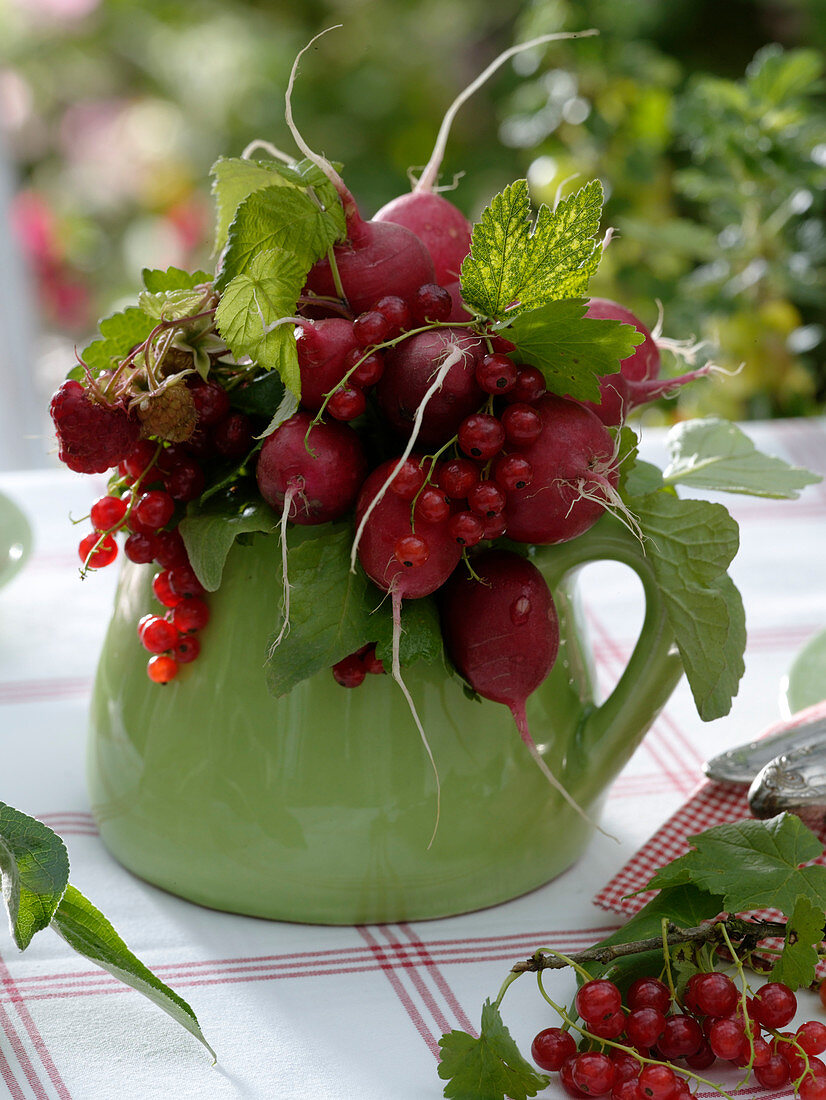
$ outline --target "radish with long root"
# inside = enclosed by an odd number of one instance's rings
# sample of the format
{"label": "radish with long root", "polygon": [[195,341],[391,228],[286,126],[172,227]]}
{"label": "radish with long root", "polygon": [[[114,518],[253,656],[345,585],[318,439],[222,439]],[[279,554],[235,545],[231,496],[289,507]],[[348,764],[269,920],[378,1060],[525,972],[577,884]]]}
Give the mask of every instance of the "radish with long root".
{"label": "radish with long root", "polygon": [[448,654],[462,676],[482,698],[506,705],[511,711],[521,738],[547,780],[579,814],[589,820],[588,816],[551,770],[538,749],[529,729],[526,711],[526,700],[545,680],[555,663],[559,647],[559,623],[552,595],[541,573],[530,561],[510,551],[491,548],[472,558],[473,575],[464,570],[457,570],[443,590],[440,603],[443,636]]}
{"label": "radish with long root", "polygon": [[461,263],[470,250],[471,226],[464,214],[451,202],[438,193],[437,180],[453,121],[460,108],[506,61],[520,53],[550,42],[594,35],[598,31],[591,29],[585,31],[544,35],[516,45],[502,52],[456,98],[445,113],[428,163],[411,191],[388,202],[374,216],[373,221],[392,223],[405,227],[422,240],[433,260],[436,281],[444,286],[458,280]]}
{"label": "radish with long root", "polygon": [[[514,488],[508,492],[505,514],[508,536],[516,541],[545,545],[568,541],[587,531],[608,509],[634,529],[634,520],[617,492],[618,474],[615,442],[607,428],[595,414],[578,402],[552,395],[546,395],[531,405],[510,404],[501,417],[509,443],[505,452],[519,454],[529,462],[532,473],[531,482],[525,488]],[[532,443],[520,445],[518,428],[523,431],[528,423],[535,426]]]}
{"label": "radish with long root", "polygon": [[[633,353],[621,362],[619,372],[601,377],[600,383],[600,402],[581,402],[596,414],[603,423],[609,426],[619,426],[633,409],[658,398],[670,395],[683,385],[706,376],[719,368],[709,364],[676,377],[660,379],[659,375],[661,367],[660,349],[652,333],[630,310],[611,300],[591,297],[585,315],[590,318],[616,320],[633,326],[644,336],[643,342],[636,347]],[[668,346],[678,350],[678,345],[668,341]]]}

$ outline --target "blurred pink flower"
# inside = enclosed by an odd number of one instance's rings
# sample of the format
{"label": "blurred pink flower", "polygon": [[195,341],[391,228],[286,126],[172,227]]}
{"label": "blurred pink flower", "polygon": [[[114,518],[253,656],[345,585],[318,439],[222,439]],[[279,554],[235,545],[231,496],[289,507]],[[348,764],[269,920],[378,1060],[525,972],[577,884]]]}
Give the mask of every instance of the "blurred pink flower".
{"label": "blurred pink flower", "polygon": [[102,0],[15,0],[17,6],[28,15],[45,15],[66,21],[81,19],[89,14],[99,6]]}

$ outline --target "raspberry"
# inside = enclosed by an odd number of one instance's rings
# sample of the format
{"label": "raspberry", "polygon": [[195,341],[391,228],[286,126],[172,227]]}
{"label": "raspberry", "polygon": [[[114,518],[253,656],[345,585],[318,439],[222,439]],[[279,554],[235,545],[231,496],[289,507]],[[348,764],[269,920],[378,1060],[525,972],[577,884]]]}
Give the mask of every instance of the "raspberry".
{"label": "raspberry", "polygon": [[184,385],[173,385],[156,394],[145,397],[137,406],[137,414],[143,425],[145,433],[172,442],[180,442],[189,439],[195,429],[197,417],[195,401],[190,390]]}
{"label": "raspberry", "polygon": [[139,438],[140,423],[121,406],[108,406],[94,401],[80,383],[74,380],[68,380],[62,384],[51,400],[50,411],[57,435],[60,460],[72,470],[83,473],[101,473],[118,464],[131,450]]}

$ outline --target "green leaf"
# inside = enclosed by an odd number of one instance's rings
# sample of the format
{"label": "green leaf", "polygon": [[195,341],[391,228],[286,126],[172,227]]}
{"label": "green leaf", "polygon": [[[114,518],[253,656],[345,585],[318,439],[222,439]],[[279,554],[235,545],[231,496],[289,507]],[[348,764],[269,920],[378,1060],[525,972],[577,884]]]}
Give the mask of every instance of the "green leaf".
{"label": "green leaf", "polygon": [[239,206],[253,193],[274,186],[297,188],[304,190],[310,185],[324,206],[334,218],[340,217],[340,235],[344,234],[344,223],[341,205],[334,187],[320,169],[309,160],[302,160],[292,167],[274,162],[259,161],[242,158],[220,158],[211,169],[213,180],[212,190],[216,201],[216,226],[215,253],[220,252],[226,242],[229,230]]}
{"label": "green leaf", "polygon": [[637,459],[632,466],[622,475],[621,484],[622,490],[630,496],[642,497],[659,490],[663,487],[662,471],[657,466]]}
{"label": "green leaf", "polygon": [[802,894],[797,900],[791,916],[787,923],[784,947],[780,957],[772,969],[769,980],[783,983],[793,990],[808,986],[814,981],[819,955],[814,945],[820,944],[824,937],[824,911]]}
{"label": "green leaf", "polygon": [[260,532],[268,533],[275,530],[278,520],[272,509],[262,501],[248,503],[234,512],[229,512],[223,502],[215,501],[214,505],[198,513],[192,505],[188,514],[179,524],[179,529],[187,549],[192,567],[201,583],[207,591],[214,591],[219,588],[225,562],[234,541],[241,534]]}
{"label": "green leaf", "polygon": [[204,292],[182,288],[151,293],[145,290],[138,295],[138,306],[149,316],[157,320],[179,320],[192,315],[198,311],[198,307],[204,300]]}
{"label": "green leaf", "polygon": [[458,1030],[443,1035],[439,1042],[442,1053],[438,1071],[439,1077],[448,1082],[443,1095],[451,1100],[524,1100],[535,1095],[549,1083],[549,1076],[539,1073],[523,1058],[504,1023],[497,1008],[488,1000],[483,1006],[481,1032],[478,1039]]}
{"label": "green leaf", "polygon": [[91,342],[83,351],[81,355],[82,360],[95,375],[112,367],[114,361],[123,359],[134,347],[144,341],[156,325],[156,319],[148,315],[140,308],[133,306],[99,321],[100,337]]}
{"label": "green leaf", "polygon": [[725,571],[737,550],[739,539],[737,524],[722,505],[696,500],[682,500],[668,492],[657,492],[644,497],[631,499],[630,504],[647,539],[645,549],[663,595],[667,613],[700,716],[707,721],[727,714],[743,673],[746,636],[743,605],[738,591]]}
{"label": "green leaf", "polygon": [[[403,601],[401,621],[402,629],[399,646],[400,664],[405,667],[420,661],[427,663],[437,663],[444,660],[444,649],[438,609],[435,600],[430,597]],[[390,668],[392,657],[392,612],[385,601],[374,615],[375,625],[376,654],[384,662],[386,669]]]}
{"label": "green leaf", "polygon": [[473,309],[490,318],[502,319],[513,309],[532,309],[560,299],[584,295],[600,258],[599,244],[594,238],[599,229],[603,198],[602,187],[598,180],[591,181],[575,194],[560,202],[554,211],[543,203],[532,228],[527,181],[518,179],[492,200],[473,229],[470,255],[464,260],[461,270],[462,297]]}
{"label": "green leaf", "polygon": [[801,489],[823,479],[805,468],[792,466],[779,458],[762,454],[744,432],[734,424],[717,418],[684,421],[671,430],[667,439],[671,454],[671,462],[663,473],[666,484],[682,483],[700,489],[726,491],[763,497],[792,499],[797,498]]}
{"label": "green leaf", "polygon": [[282,398],[265,429],[258,438],[265,438],[271,434],[287,420],[295,414],[299,408],[299,399],[292,391],[284,389]]}
{"label": "green leaf", "polygon": [[240,205],[230,228],[226,251],[215,287],[222,291],[230,281],[248,270],[259,253],[274,250],[291,252],[305,276],[312,266],[343,233],[343,214],[340,207],[325,211],[304,191],[282,186],[272,186],[253,193]]}
{"label": "green leaf", "polygon": [[538,367],[544,375],[548,389],[554,393],[580,400],[600,401],[599,377],[619,370],[620,361],[629,356],[644,336],[633,327],[614,320],[586,318],[587,299],[567,299],[550,303],[515,317],[503,334],[516,345],[515,355],[519,360]]}
{"label": "green leaf", "polygon": [[253,416],[262,417],[272,417],[284,397],[285,388],[278,372],[272,371],[255,378],[244,386],[237,386],[229,392],[232,407]]}
{"label": "green leaf", "polygon": [[142,280],[147,291],[152,294],[157,294],[172,290],[192,289],[200,285],[211,283],[213,276],[201,270],[190,273],[173,265],[165,270],[144,268],[142,272]]}
{"label": "green leaf", "polygon": [[104,915],[75,888],[69,884],[54,915],[52,925],[54,929],[70,946],[126,984],[143,994],[185,1028],[203,1044],[215,1060],[214,1052],[204,1037],[197,1019],[187,1002],[161,981],[131,952]]}
{"label": "green leaf", "polygon": [[245,273],[237,275],[225,289],[215,313],[216,326],[237,358],[247,355],[266,370],[276,370],[285,383],[296,395],[300,395],[300,377],[293,324],[285,324],[270,328],[278,319],[295,314],[296,302],[305,280],[306,270],[291,252],[267,250],[254,256]]}
{"label": "green leaf", "polygon": [[[384,598],[358,566],[355,572],[350,572],[350,550],[354,534],[350,522],[320,525],[307,532],[296,532],[294,528],[288,529],[288,578],[290,586],[290,628],[277,648],[270,655],[265,665],[269,688],[277,697],[286,694],[297,684],[315,673],[331,666],[376,638],[378,625],[372,614]],[[274,631],[273,639],[280,630],[280,622]]]}
{"label": "green leaf", "polygon": [[694,849],[673,861],[654,875],[645,888],[672,887],[688,883],[722,897],[724,909],[730,912],[740,912],[767,907],[779,908],[786,915],[793,914],[800,896],[804,896],[820,909],[822,930],[823,914],[826,909],[826,868],[819,866],[800,866],[822,854],[823,846],[814,834],[793,814],[782,814],[768,821],[747,820],[715,827],[688,838]]}
{"label": "green leaf", "polygon": [[777,107],[802,95],[818,92],[817,83],[823,71],[823,57],[819,51],[804,49],[784,51],[777,45],[772,44],[759,51],[747,72],[747,85],[751,93],[769,107]]}
{"label": "green leaf", "polygon": [[68,856],[62,840],[43,823],[5,804],[0,801],[0,871],[3,895],[9,917],[11,932],[15,942],[21,950],[26,948],[35,934],[48,926],[68,884],[69,868]]}

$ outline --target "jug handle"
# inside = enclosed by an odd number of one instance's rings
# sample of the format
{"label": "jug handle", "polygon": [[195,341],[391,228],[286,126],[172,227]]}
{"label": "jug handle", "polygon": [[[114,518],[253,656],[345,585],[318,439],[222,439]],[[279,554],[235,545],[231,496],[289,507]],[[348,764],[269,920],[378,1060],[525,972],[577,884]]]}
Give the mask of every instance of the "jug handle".
{"label": "jug handle", "polygon": [[645,602],[644,620],[632,654],[613,691],[601,705],[586,708],[566,757],[566,775],[572,778],[576,772],[578,797],[585,801],[599,793],[622,768],[667,701],[684,670],[668,620],[664,598],[651,565],[638,539],[613,517],[606,515],[587,532],[568,543],[536,548],[534,561],[554,591],[574,572],[590,562],[612,560],[628,566],[638,575],[643,587]]}

